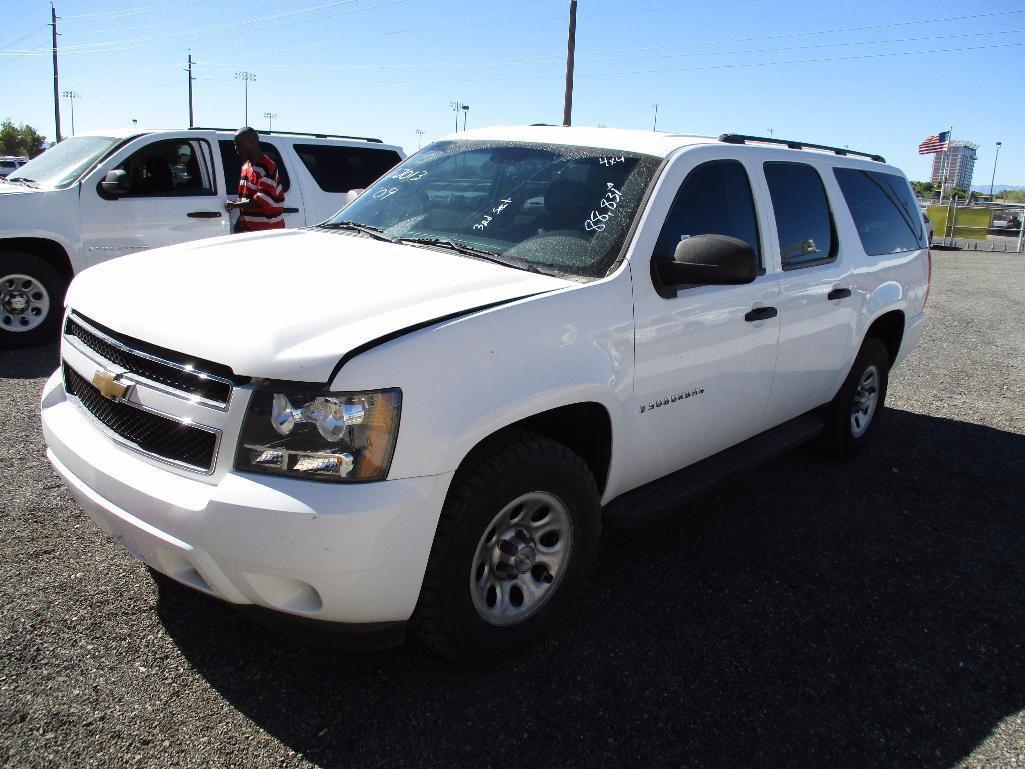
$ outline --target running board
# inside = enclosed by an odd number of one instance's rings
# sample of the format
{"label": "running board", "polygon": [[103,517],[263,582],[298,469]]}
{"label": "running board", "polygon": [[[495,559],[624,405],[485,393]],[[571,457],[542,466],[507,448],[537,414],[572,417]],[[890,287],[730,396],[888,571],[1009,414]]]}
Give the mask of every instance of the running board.
{"label": "running board", "polygon": [[824,427],[818,412],[810,412],[780,425],[710,457],[617,497],[603,509],[603,522],[613,526],[636,525],[674,511],[683,505],[705,494],[723,481],[736,474],[784,453],[817,436]]}

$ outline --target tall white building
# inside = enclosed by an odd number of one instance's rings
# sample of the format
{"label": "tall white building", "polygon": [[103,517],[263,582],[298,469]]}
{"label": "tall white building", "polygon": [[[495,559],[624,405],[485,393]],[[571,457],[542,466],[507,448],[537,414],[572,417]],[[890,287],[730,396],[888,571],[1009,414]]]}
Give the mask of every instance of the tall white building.
{"label": "tall white building", "polygon": [[944,152],[936,153],[933,157],[931,180],[935,187],[944,186],[948,189],[955,187],[963,189],[967,191],[971,189],[974,167],[977,157],[977,145],[967,141],[955,141],[950,143],[948,149]]}

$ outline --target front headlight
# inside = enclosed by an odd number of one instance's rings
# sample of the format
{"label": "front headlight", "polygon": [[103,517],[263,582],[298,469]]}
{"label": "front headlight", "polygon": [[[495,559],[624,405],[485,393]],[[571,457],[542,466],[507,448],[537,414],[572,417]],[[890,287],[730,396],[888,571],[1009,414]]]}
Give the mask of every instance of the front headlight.
{"label": "front headlight", "polygon": [[235,469],[338,482],[383,480],[387,476],[397,436],[401,406],[401,392],[398,388],[359,393],[305,393],[258,390],[253,393],[242,428],[235,461]]}

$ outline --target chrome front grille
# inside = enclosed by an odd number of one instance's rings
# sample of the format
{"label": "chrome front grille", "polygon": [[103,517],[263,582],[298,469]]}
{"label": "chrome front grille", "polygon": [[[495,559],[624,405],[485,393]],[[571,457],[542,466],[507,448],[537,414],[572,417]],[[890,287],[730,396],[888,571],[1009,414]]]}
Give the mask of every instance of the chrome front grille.
{"label": "chrome front grille", "polygon": [[[155,350],[149,345],[114,333],[76,314],[69,314],[64,327],[65,336],[76,344],[89,349],[135,380],[142,380],[179,396],[216,408],[227,409],[233,390],[233,383],[224,367],[202,361],[197,361],[171,351]],[[210,369],[217,369],[220,373],[214,373]]]}
{"label": "chrome front grille", "polygon": [[77,399],[81,406],[121,442],[136,450],[160,460],[206,473],[212,472],[215,463],[220,433],[213,429],[183,422],[170,416],[158,414],[133,403],[107,399],[84,377],[65,363],[62,367],[66,394]]}

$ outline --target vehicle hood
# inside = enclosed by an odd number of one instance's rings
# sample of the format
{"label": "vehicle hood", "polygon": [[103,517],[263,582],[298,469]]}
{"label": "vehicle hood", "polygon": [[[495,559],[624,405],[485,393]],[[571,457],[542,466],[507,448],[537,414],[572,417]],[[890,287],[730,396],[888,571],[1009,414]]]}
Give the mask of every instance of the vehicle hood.
{"label": "vehicle hood", "polygon": [[10,183],[0,179],[0,195],[7,195],[29,193],[42,193],[47,191],[41,188],[34,188],[20,184]]}
{"label": "vehicle hood", "polygon": [[123,256],[88,269],[76,276],[67,294],[67,305],[88,318],[118,332],[178,352],[230,366],[237,375],[326,383],[342,356],[360,346],[396,332],[486,306],[574,285],[571,281],[532,273],[439,250],[393,244],[339,231],[315,230],[283,230],[270,233],[227,236]]}

